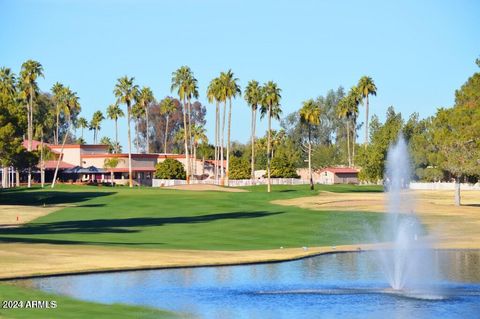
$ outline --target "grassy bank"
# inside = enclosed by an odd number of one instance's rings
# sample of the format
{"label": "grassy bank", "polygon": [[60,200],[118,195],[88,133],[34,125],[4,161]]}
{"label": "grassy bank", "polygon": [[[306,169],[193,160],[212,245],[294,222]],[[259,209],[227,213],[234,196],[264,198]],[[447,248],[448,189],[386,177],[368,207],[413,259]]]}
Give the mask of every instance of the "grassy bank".
{"label": "grassy bank", "polygon": [[4,284],[0,284],[0,299],[2,303],[6,300],[13,300],[26,302],[29,301],[56,301],[57,308],[45,309],[0,309],[0,318],[30,318],[41,319],[60,318],[64,319],[85,318],[105,319],[109,318],[122,319],[138,319],[136,318],[154,319],[179,318],[172,313],[143,307],[123,305],[119,304],[108,305],[79,301],[66,297],[46,293],[36,290]]}
{"label": "grassy bank", "polygon": [[249,192],[236,193],[224,192],[195,192],[164,189],[142,188],[136,189],[61,185],[55,189],[23,189],[0,192],[0,204],[19,205],[63,205],[68,206],[18,228],[0,229],[0,242],[112,245],[132,247],[171,249],[199,249],[224,250],[270,249],[284,247],[318,246],[348,244],[367,241],[363,236],[365,224],[375,228],[381,218],[375,213],[358,214],[354,212],[314,212],[308,209],[270,204],[271,200],[317,195],[319,190],[334,192],[377,192],[382,190],[378,187],[350,186],[321,186],[314,192],[309,191],[307,186],[274,186],[274,193],[265,193],[265,186],[248,187]]}

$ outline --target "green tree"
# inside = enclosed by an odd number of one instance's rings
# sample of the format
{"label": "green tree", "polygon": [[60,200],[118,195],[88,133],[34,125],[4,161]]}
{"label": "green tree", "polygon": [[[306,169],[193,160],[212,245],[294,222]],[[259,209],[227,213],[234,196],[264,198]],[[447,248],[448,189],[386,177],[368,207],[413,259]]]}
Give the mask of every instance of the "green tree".
{"label": "green tree", "polygon": [[[116,146],[114,151],[115,153],[119,153],[118,144],[119,146],[118,135],[118,119],[125,116],[123,111],[119,106],[118,104],[112,104],[108,106],[107,111],[107,117],[112,120],[114,120],[115,126],[115,146]],[[82,136],[83,138],[83,134],[82,132]]]}
{"label": "green tree", "polygon": [[256,114],[257,110],[262,98],[262,88],[257,81],[251,79],[248,83],[246,88],[244,97],[251,110],[251,178],[253,182],[255,179],[255,141],[256,119]]}
{"label": "green tree", "polygon": [[189,131],[187,123],[187,115],[190,115],[189,110],[189,103],[187,106],[187,99],[190,99],[192,94],[192,87],[195,87],[196,81],[193,77],[191,69],[187,66],[183,66],[179,68],[179,69],[172,73],[171,86],[171,91],[177,90],[177,93],[182,104],[183,112],[184,141],[184,145],[186,164],[186,175],[187,183],[189,183],[191,171],[190,168],[189,143]]}
{"label": "green tree", "polygon": [[144,112],[146,123],[145,133],[146,137],[146,153],[150,153],[150,146],[149,135],[150,137],[149,128],[149,109],[152,103],[155,102],[155,98],[152,91],[149,87],[143,86],[141,90],[140,90],[138,98],[138,104],[144,111]]}
{"label": "green tree", "polygon": [[[22,95],[23,100],[27,101],[27,116],[28,130],[27,128],[28,145],[27,150],[32,152],[33,134],[33,118],[35,101],[38,91],[37,79],[40,77],[43,77],[43,69],[42,65],[38,62],[33,60],[28,60],[22,64],[20,75],[20,84]],[[28,187],[31,187],[31,169],[29,169],[28,174]]]}
{"label": "green tree", "polygon": [[96,144],[97,144],[98,133],[101,128],[101,122],[105,119],[102,112],[100,111],[96,111],[93,115],[91,120],[90,123],[89,128],[94,131],[94,139],[93,143]]}
{"label": "green tree", "polygon": [[157,164],[156,167],[155,178],[162,179],[182,179],[182,180],[186,179],[186,172],[183,165],[178,160],[172,159],[165,159],[164,161]]}
{"label": "green tree", "polygon": [[239,158],[234,156],[231,160],[231,174],[230,178],[234,180],[244,179],[248,179],[251,178],[251,169],[249,164],[247,160],[242,158]]}
{"label": "green tree", "polygon": [[401,113],[397,113],[391,105],[387,111],[385,123],[382,124],[379,120],[377,116],[373,116],[370,124],[371,142],[367,147],[360,149],[357,155],[357,162],[361,168],[359,175],[360,180],[376,183],[383,179],[386,157],[389,146],[398,139],[399,134],[402,130],[403,126],[403,121]]}
{"label": "green tree", "polygon": [[262,93],[261,110],[261,117],[267,116],[268,122],[267,155],[267,192],[271,192],[271,179],[270,181],[271,173],[270,163],[271,159],[270,157],[271,137],[271,118],[279,119],[282,111],[280,105],[281,94],[281,90],[274,81],[270,81],[263,85]]}
{"label": "green tree", "polygon": [[167,148],[169,123],[170,115],[174,113],[176,109],[176,105],[173,99],[169,97],[165,97],[160,103],[160,112],[165,116],[166,122],[165,126],[164,143],[164,152],[166,155],[167,151]]}
{"label": "green tree", "polygon": [[129,77],[125,76],[118,79],[114,89],[114,94],[117,99],[117,103],[125,104],[127,107],[127,121],[128,143],[128,154],[129,182],[129,187],[133,187],[132,171],[131,150],[131,131],[130,127],[131,113],[131,107],[135,102],[137,98],[138,94],[138,85],[134,84],[134,77]]}
{"label": "green tree", "polygon": [[[80,108],[79,99],[76,92],[71,91],[69,87],[64,87],[65,93],[65,107],[63,108],[64,118],[67,119],[67,129],[64,136],[60,152],[63,155],[64,147],[69,134],[69,132],[72,122],[72,116],[70,115],[80,112],[81,106]],[[52,182],[51,187],[54,188],[59,168],[60,163],[62,156],[59,156],[57,160],[56,167],[54,172],[54,176]]]}
{"label": "green tree", "polygon": [[84,117],[80,117],[77,122],[78,128],[82,129],[81,130],[81,138],[83,141],[84,137],[84,129],[88,127],[88,123],[86,119]]}
{"label": "green tree", "polygon": [[58,145],[59,143],[59,128],[60,122],[59,124],[60,115],[64,108],[66,107],[65,102],[65,88],[62,83],[56,82],[53,86],[51,90],[52,91],[52,95],[55,105],[56,124],[56,128],[54,138],[54,144]]}
{"label": "green tree", "polygon": [[140,136],[140,122],[145,115],[145,109],[139,105],[137,102],[132,108],[132,116],[134,120],[135,126],[134,124],[135,130],[135,145],[137,153],[140,153],[140,143],[141,145]]}
{"label": "green tree", "polygon": [[[208,139],[206,135],[206,131],[205,127],[198,125],[193,125],[192,128],[193,151],[195,163],[196,163],[197,158],[197,149],[199,144],[202,143],[207,143]],[[195,165],[194,172],[192,173],[197,174],[196,169],[196,164]]]}
{"label": "green tree", "polygon": [[114,185],[114,170],[118,165],[120,161],[119,158],[113,157],[111,158],[107,158],[104,160],[104,164],[103,167],[108,170],[110,171],[111,186],[113,187]]}
{"label": "green tree", "polygon": [[276,178],[297,178],[299,177],[296,171],[295,163],[294,163],[290,161],[286,157],[282,156],[276,156],[272,159],[271,164],[271,177]]}
{"label": "green tree", "polygon": [[372,95],[376,96],[377,92],[377,89],[374,82],[372,78],[367,76],[363,76],[359,81],[358,85],[357,86],[363,98],[367,99],[366,100],[365,108],[366,108],[365,134],[365,146],[368,145],[368,141],[369,135],[368,131],[369,127],[369,96]]}
{"label": "green tree", "polygon": [[465,176],[472,175],[479,175],[478,169],[480,162],[480,109],[471,107],[468,105],[459,105],[449,109],[439,109],[433,121],[433,142],[440,157],[439,162],[439,167],[449,172],[455,177],[456,186],[455,197],[455,204],[460,207],[461,203],[460,183]]}
{"label": "green tree", "polygon": [[302,122],[306,124],[308,132],[308,165],[310,185],[310,189],[314,191],[314,185],[312,171],[312,146],[311,131],[311,127],[320,124],[320,120],[321,110],[316,104],[313,99],[309,99],[311,100],[304,101],[302,107],[299,112],[300,117]]}
{"label": "green tree", "polygon": [[211,80],[207,89],[207,98],[209,103],[213,103],[214,100],[216,105],[215,122],[215,141],[214,146],[215,150],[214,159],[215,166],[214,171],[215,179],[217,184],[220,182],[218,181],[219,175],[219,167],[218,163],[222,158],[221,165],[221,177],[223,181],[224,170],[223,169],[223,137],[222,140],[222,145],[220,146],[220,138],[221,133],[223,134],[225,122],[225,116],[224,118],[222,132],[220,130],[220,103],[223,99],[221,90],[220,89],[221,83],[218,77]]}
{"label": "green tree", "polygon": [[224,111],[225,113],[227,99],[229,102],[228,120],[227,135],[227,143],[226,166],[226,182],[229,187],[229,176],[230,154],[230,150],[231,142],[230,144],[231,124],[232,99],[241,94],[241,89],[238,83],[238,78],[235,78],[233,72],[230,70],[226,72],[221,72],[219,79],[220,79],[220,87],[221,95],[224,99]]}

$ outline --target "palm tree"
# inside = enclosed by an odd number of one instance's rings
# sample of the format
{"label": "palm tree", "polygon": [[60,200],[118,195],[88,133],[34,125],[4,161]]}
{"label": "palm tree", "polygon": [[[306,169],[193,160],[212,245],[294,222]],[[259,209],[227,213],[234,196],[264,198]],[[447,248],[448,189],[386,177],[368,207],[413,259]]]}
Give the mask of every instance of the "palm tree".
{"label": "palm tree", "polygon": [[280,102],[281,96],[281,90],[274,81],[270,81],[264,84],[262,91],[261,108],[261,115],[262,119],[266,114],[268,118],[268,130],[267,153],[267,191],[271,192],[270,166],[271,162],[270,154],[271,140],[271,121],[272,117],[279,119],[281,112]]}
{"label": "palm tree", "polygon": [[245,92],[244,97],[247,103],[250,107],[252,112],[251,123],[251,169],[252,183],[255,179],[255,140],[256,118],[256,112],[259,104],[260,104],[262,96],[261,97],[262,89],[258,82],[254,80],[248,82]]}
{"label": "palm tree", "polygon": [[314,185],[313,180],[311,160],[312,145],[311,134],[311,130],[312,126],[320,124],[320,118],[321,112],[320,108],[313,99],[311,99],[304,102],[302,107],[299,112],[301,122],[307,125],[308,129],[308,164],[310,185],[310,189],[314,191]]}
{"label": "palm tree", "polygon": [[208,139],[206,135],[206,130],[204,126],[201,126],[193,125],[192,129],[193,151],[195,164],[194,167],[194,174],[197,174],[196,170],[197,164],[196,166],[197,154],[197,148],[200,142],[205,143],[207,143]]}
{"label": "palm tree", "polygon": [[56,124],[56,128],[54,136],[54,142],[57,146],[59,143],[59,120],[60,114],[65,106],[64,100],[65,98],[65,88],[61,83],[57,82],[53,85],[53,86],[51,90],[53,95],[52,95],[55,106]]}
{"label": "palm tree", "polygon": [[154,102],[155,100],[152,90],[148,87],[145,86],[140,90],[137,103],[144,111],[144,113],[146,121],[146,127],[145,131],[146,135],[146,153],[150,153],[149,134],[149,110],[150,104]]}
{"label": "palm tree", "polygon": [[344,96],[339,102],[337,106],[337,113],[338,117],[345,120],[346,125],[347,147],[348,166],[351,167],[352,165],[351,155],[350,144],[350,134],[351,112],[349,103],[348,98],[348,96]]}
{"label": "palm tree", "polygon": [[[108,106],[107,111],[107,117],[115,122],[115,153],[119,153],[118,146],[119,145],[118,138],[118,119],[125,116],[123,111],[119,106],[118,104],[112,104]],[[83,138],[83,133],[82,136]]]}
{"label": "palm tree", "polygon": [[135,126],[135,144],[137,153],[140,153],[140,128],[139,130],[140,122],[141,118],[143,118],[145,114],[145,109],[141,107],[137,102],[132,108],[132,116],[134,120]]}
{"label": "palm tree", "polygon": [[191,97],[192,91],[192,72],[188,66],[183,66],[179,68],[179,69],[172,73],[171,86],[171,91],[177,90],[177,93],[182,104],[183,111],[184,137],[185,159],[186,174],[187,184],[190,180],[190,164],[188,138],[189,131],[187,125],[187,118],[188,108],[186,100]]}
{"label": "palm tree", "polygon": [[227,143],[226,166],[226,178],[227,186],[229,186],[229,174],[230,152],[230,142],[231,122],[232,98],[234,98],[238,95],[241,95],[241,90],[238,84],[238,78],[235,78],[233,73],[230,69],[229,71],[220,73],[220,91],[222,92],[221,96],[223,97],[224,105],[224,113],[226,108],[226,101],[229,100],[228,124],[227,131]]}
{"label": "palm tree", "polygon": [[171,114],[176,110],[176,106],[175,102],[172,98],[168,97],[165,97],[160,103],[160,108],[161,114],[165,115],[166,119],[165,131],[164,138],[164,152],[166,155],[167,151],[168,133],[169,119]]}
{"label": "palm tree", "polygon": [[127,115],[128,137],[128,142],[129,174],[129,187],[133,187],[132,171],[131,150],[131,132],[130,127],[131,109],[131,105],[136,101],[138,94],[138,85],[134,85],[134,77],[130,78],[126,76],[123,77],[118,79],[114,91],[115,96],[118,100],[119,104],[120,103],[126,104],[127,108]]}
{"label": "palm tree", "polygon": [[360,91],[357,86],[353,86],[350,90],[348,96],[348,102],[350,111],[350,115],[352,136],[352,166],[355,166],[355,150],[356,146],[357,128],[357,121],[360,103],[362,103],[362,96]]}
{"label": "palm tree", "polygon": [[79,112],[80,108],[79,99],[76,92],[72,92],[68,87],[65,87],[65,106],[63,109],[63,113],[64,117],[67,121],[67,129],[64,136],[60,153],[61,154],[58,158],[51,187],[54,188],[58,172],[60,162],[63,156],[63,152],[64,148],[69,132],[72,123],[71,118],[71,114],[75,112]]}
{"label": "palm tree", "polygon": [[[222,99],[221,95],[220,86],[220,78],[215,78],[211,80],[211,81],[207,89],[207,98],[209,103],[213,103],[214,100],[216,105],[215,128],[215,140],[214,144],[215,148],[214,172],[216,183],[218,185],[218,175],[219,166],[218,164],[220,156],[220,151],[219,147],[220,141],[220,109],[219,105]],[[222,170],[221,174],[223,179],[223,143],[222,146]]]}
{"label": "palm tree", "polygon": [[94,142],[92,143],[96,144],[97,142],[98,133],[101,128],[100,126],[102,121],[105,119],[102,112],[101,111],[97,111],[93,114],[92,119],[90,122],[90,130],[94,130]]}
{"label": "palm tree", "polygon": [[16,77],[14,73],[13,72],[12,73],[10,68],[2,67],[0,69],[0,94],[7,97],[14,98],[16,94]]}
{"label": "palm tree", "polygon": [[[339,102],[337,106],[337,113],[339,117],[345,120],[346,125],[347,145],[348,163],[349,167],[354,166],[356,131],[356,121],[358,114],[358,105],[360,104],[361,98],[360,92],[356,86],[353,86],[350,90],[347,96],[343,97]],[[352,139],[352,147],[350,147],[350,135]]]}
{"label": "palm tree", "polygon": [[365,133],[365,148],[368,144],[368,131],[369,127],[368,123],[369,119],[369,95],[373,95],[376,96],[377,90],[377,89],[372,78],[367,76],[363,76],[359,81],[358,84],[358,88],[360,92],[362,97],[366,99],[366,112]]}
{"label": "palm tree", "polygon": [[81,138],[83,141],[84,133],[83,135],[84,129],[88,127],[88,123],[86,119],[84,117],[80,117],[77,122],[78,128],[82,129],[81,130]]}
{"label": "palm tree", "polygon": [[[20,82],[22,89],[22,95],[27,102],[27,127],[28,145],[27,150],[32,152],[33,134],[33,117],[34,99],[38,90],[38,87],[36,81],[38,77],[43,77],[43,67],[38,61],[28,60],[22,64],[20,75]],[[31,168],[29,168],[28,173],[28,187],[31,187]]]}

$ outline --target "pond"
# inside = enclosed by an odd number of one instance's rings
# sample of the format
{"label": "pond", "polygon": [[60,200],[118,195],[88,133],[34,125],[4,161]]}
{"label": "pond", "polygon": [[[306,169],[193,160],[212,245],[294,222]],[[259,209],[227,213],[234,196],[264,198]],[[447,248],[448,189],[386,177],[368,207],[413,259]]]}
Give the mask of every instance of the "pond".
{"label": "pond", "polygon": [[439,280],[435,284],[439,288],[441,298],[393,293],[389,286],[373,252],[328,254],[294,261],[276,263],[233,266],[186,268],[67,276],[22,280],[19,284],[84,300],[105,303],[122,303],[155,307],[190,315],[195,318],[382,318],[480,318],[480,251],[451,251],[434,251],[439,267]]}

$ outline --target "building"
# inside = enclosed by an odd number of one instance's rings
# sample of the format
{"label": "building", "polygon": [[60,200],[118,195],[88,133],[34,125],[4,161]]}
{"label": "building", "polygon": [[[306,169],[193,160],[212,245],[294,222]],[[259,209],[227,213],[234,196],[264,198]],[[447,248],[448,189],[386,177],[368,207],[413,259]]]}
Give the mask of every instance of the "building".
{"label": "building", "polygon": [[318,183],[323,184],[358,184],[358,176],[359,170],[354,168],[340,167],[328,167],[323,169],[318,172],[319,177],[318,178]]}
{"label": "building", "polygon": [[[45,171],[45,182],[52,182],[54,173],[59,157],[60,157],[58,178],[62,181],[67,182],[111,182],[110,177],[113,171],[114,182],[118,184],[128,184],[129,161],[127,153],[114,154],[108,153],[108,145],[68,144],[64,145],[62,153],[62,146],[45,143],[43,145],[49,149],[54,159],[50,159],[38,164],[39,171],[34,172],[33,178],[35,182],[40,182],[40,168],[42,164]],[[164,161],[165,159],[170,158],[178,160],[185,166],[186,160],[186,156],[181,154],[165,154],[151,153],[149,154],[131,154],[132,177],[134,181],[134,184],[151,185],[155,170],[156,164]],[[195,160],[192,165],[192,174],[195,179],[205,179],[211,177],[209,166],[199,160]],[[118,165],[114,168],[105,168],[105,159],[118,158]],[[39,149],[41,144],[37,141],[33,141],[33,149]],[[24,146],[27,147],[27,141],[24,141]]]}

